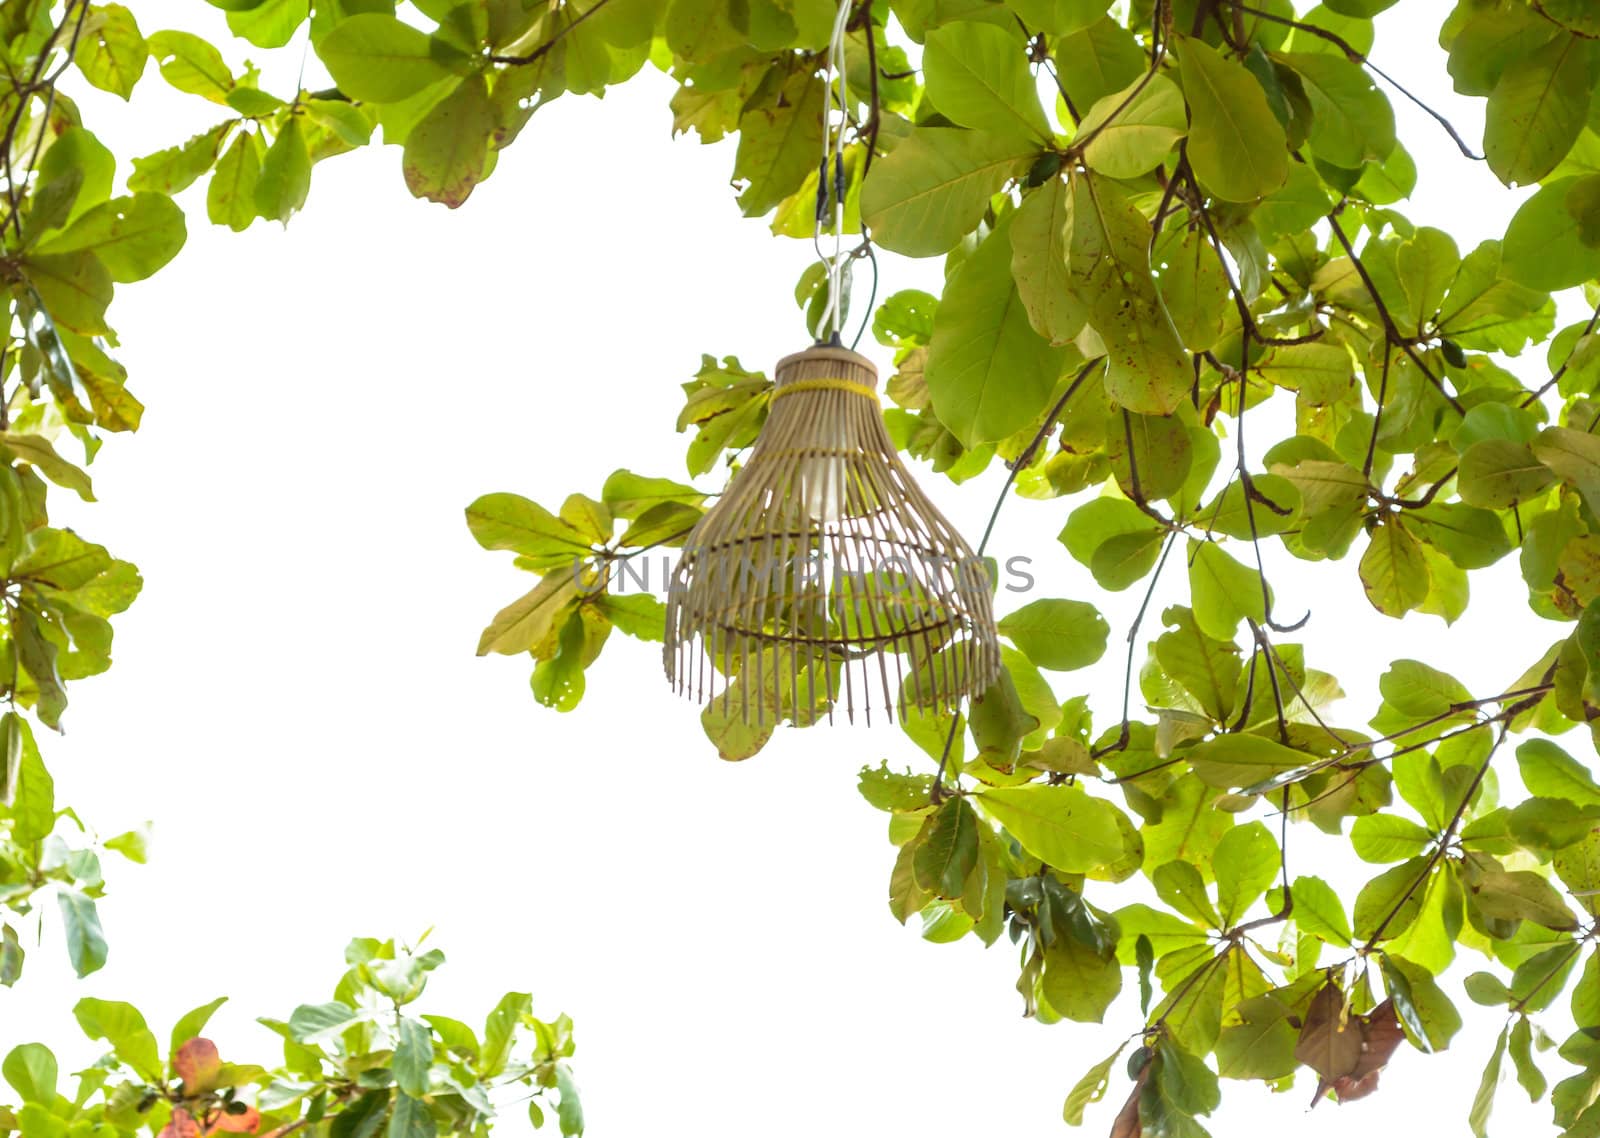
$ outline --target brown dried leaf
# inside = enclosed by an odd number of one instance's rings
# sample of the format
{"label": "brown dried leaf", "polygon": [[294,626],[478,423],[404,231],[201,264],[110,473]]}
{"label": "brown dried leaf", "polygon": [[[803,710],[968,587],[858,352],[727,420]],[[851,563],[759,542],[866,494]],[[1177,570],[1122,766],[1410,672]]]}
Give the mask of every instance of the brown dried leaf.
{"label": "brown dried leaf", "polygon": [[1345,1017],[1345,994],[1336,986],[1329,983],[1320,988],[1311,1001],[1294,1053],[1297,1060],[1316,1071],[1320,1080],[1312,1105],[1338,1080],[1351,1076],[1356,1070],[1362,1058],[1363,1043],[1359,1017]]}
{"label": "brown dried leaf", "polygon": [[1137,1077],[1125,1103],[1114,1120],[1110,1133],[1109,1138],[1142,1138],[1143,1128],[1140,1112],[1140,1101],[1153,1064],[1148,1060]]}

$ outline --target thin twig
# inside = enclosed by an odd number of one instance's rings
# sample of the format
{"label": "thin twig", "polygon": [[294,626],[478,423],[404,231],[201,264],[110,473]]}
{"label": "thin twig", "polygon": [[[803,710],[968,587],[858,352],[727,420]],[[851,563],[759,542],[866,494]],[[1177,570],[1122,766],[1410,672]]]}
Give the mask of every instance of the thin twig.
{"label": "thin twig", "polygon": [[[559,44],[563,38],[592,16],[604,8],[611,0],[597,0],[592,6],[577,16],[572,18],[548,40],[526,55],[490,55],[489,60],[493,63],[516,66],[533,64],[541,59]],[[563,7],[558,11],[567,12],[569,8]]]}

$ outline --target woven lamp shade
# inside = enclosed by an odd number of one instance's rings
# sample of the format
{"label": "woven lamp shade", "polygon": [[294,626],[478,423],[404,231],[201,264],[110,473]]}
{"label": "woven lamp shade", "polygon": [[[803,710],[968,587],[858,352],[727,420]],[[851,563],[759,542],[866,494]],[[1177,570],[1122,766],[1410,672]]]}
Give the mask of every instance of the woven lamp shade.
{"label": "woven lamp shade", "polygon": [[870,360],[846,349],[819,345],[779,361],[769,416],[744,467],[689,535],[669,587],[664,655],[667,674],[678,692],[758,727],[785,719],[804,725],[841,711],[849,718],[946,711],[989,686],[1001,667],[986,567],[911,478],[884,427],[876,395],[877,373]]}

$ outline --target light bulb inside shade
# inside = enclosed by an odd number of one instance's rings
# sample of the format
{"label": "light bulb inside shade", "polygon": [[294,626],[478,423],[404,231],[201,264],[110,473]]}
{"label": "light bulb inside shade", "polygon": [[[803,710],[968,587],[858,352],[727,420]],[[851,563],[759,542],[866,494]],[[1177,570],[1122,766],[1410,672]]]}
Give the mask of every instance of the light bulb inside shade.
{"label": "light bulb inside shade", "polygon": [[837,523],[845,516],[846,482],[849,472],[846,460],[837,454],[804,458],[798,467],[799,496],[802,509],[810,520],[826,524]]}

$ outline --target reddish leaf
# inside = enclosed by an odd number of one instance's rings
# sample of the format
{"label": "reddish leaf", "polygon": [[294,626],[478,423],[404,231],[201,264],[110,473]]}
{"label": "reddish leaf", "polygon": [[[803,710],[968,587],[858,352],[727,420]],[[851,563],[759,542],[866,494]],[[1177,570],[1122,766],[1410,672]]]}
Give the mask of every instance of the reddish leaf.
{"label": "reddish leaf", "polygon": [[1140,1110],[1141,1097],[1150,1076],[1153,1063],[1153,1059],[1148,1050],[1141,1052],[1145,1060],[1136,1077],[1128,1099],[1114,1120],[1109,1138],[1141,1138],[1144,1132]]}
{"label": "reddish leaf", "polygon": [[207,1130],[208,1134],[217,1131],[245,1134],[253,1134],[260,1126],[260,1115],[256,1108],[250,1107],[243,1112],[235,1114],[220,1112]]}
{"label": "reddish leaf", "polygon": [[174,1072],[183,1080],[185,1092],[190,1095],[202,1093],[212,1090],[223,1066],[213,1041],[203,1038],[193,1038],[184,1043],[172,1058]]}
{"label": "reddish leaf", "polygon": [[1332,1089],[1341,1103],[1365,1097],[1377,1089],[1379,1075],[1405,1037],[1391,1000],[1385,1000],[1368,1015],[1360,1018],[1362,1049],[1359,1061],[1350,1074],[1333,1082]]}
{"label": "reddish leaf", "polygon": [[1312,999],[1296,1049],[1295,1056],[1321,1076],[1312,1101],[1313,1106],[1331,1090],[1341,1103],[1363,1098],[1376,1090],[1380,1074],[1405,1036],[1391,1000],[1386,1000],[1367,1015],[1345,1014],[1345,996],[1336,986],[1327,983]]}
{"label": "reddish leaf", "polygon": [[189,1113],[181,1108],[175,1108],[170,1119],[160,1132],[157,1138],[200,1138],[200,1127]]}
{"label": "reddish leaf", "polygon": [[1336,986],[1330,983],[1324,985],[1312,998],[1295,1050],[1295,1058],[1313,1069],[1321,1078],[1312,1102],[1313,1107],[1334,1083],[1353,1074],[1361,1060],[1362,1044],[1359,1016],[1346,1017],[1344,993]]}

